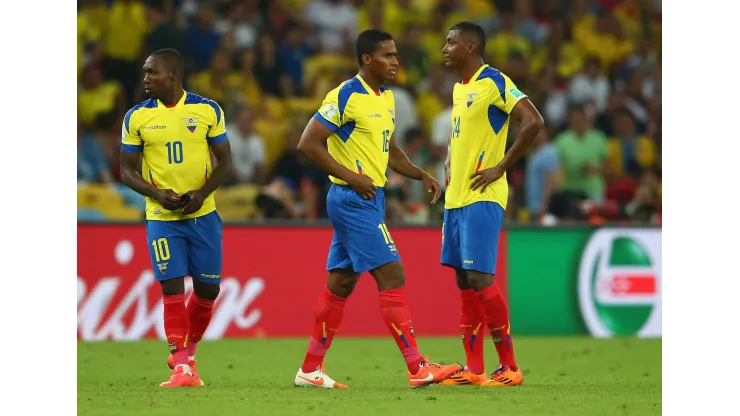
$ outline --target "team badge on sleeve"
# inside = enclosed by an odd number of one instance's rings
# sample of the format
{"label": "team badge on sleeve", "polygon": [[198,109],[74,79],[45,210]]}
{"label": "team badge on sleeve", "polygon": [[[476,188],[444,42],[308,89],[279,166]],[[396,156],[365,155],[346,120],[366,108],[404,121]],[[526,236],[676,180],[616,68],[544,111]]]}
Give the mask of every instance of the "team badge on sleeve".
{"label": "team badge on sleeve", "polygon": [[321,108],[320,112],[325,118],[330,120],[335,116],[338,111],[337,107],[330,103],[326,103],[322,109]]}
{"label": "team badge on sleeve", "polygon": [[198,118],[183,118],[183,120],[188,130],[193,134],[197,127],[197,122]]}
{"label": "team badge on sleeve", "polygon": [[516,99],[518,99],[524,95],[521,91],[516,88],[511,88],[507,91]]}

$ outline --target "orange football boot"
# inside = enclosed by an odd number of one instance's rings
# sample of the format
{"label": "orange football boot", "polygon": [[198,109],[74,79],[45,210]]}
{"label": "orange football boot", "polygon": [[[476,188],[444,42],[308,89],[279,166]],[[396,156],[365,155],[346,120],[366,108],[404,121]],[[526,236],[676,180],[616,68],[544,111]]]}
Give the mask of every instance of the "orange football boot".
{"label": "orange football boot", "polygon": [[192,387],[194,383],[193,375],[189,372],[184,372],[184,365],[179,365],[175,367],[169,380],[164,382],[160,384],[160,387]]}
{"label": "orange football boot", "polygon": [[478,374],[476,374],[469,370],[466,366],[460,370],[444,380],[439,384],[444,385],[477,385],[487,380],[485,372]]}
{"label": "orange football boot", "polygon": [[515,371],[511,369],[508,365],[501,364],[497,370],[491,375],[491,377],[480,384],[482,386],[510,386],[521,385],[523,382],[523,377],[520,367]]}
{"label": "orange football boot", "polygon": [[424,387],[431,384],[438,383],[447,378],[462,368],[459,364],[449,365],[443,365],[431,362],[425,357],[420,364],[419,371],[415,374],[411,374],[409,371],[408,378],[409,383],[412,388]]}
{"label": "orange football boot", "polygon": [[[193,387],[199,387],[204,386],[204,383],[197,373],[196,366],[197,360],[189,360],[189,364],[194,380]],[[168,359],[167,363],[170,369],[174,369],[174,360],[171,354]]]}

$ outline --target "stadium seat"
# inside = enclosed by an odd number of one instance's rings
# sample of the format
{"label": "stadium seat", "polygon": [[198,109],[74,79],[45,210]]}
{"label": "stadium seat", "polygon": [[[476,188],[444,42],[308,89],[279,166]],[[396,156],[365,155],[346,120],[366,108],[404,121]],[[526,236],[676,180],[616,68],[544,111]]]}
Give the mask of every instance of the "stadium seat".
{"label": "stadium seat", "polygon": [[78,208],[85,208],[102,209],[106,207],[122,205],[123,203],[123,198],[115,189],[103,184],[88,184],[77,187],[77,202]]}
{"label": "stadium seat", "polygon": [[140,210],[136,208],[121,204],[107,207],[102,210],[103,213],[108,220],[117,221],[141,221],[144,217],[144,213]]}
{"label": "stadium seat", "polygon": [[101,212],[96,209],[88,208],[78,208],[77,213],[77,222],[98,222],[106,220],[105,216]]}

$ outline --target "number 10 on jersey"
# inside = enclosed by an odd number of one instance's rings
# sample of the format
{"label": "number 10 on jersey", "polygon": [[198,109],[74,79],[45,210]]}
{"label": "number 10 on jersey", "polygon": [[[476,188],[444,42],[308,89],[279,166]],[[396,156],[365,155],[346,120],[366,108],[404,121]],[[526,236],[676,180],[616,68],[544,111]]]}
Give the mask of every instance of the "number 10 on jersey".
{"label": "number 10 on jersey", "polygon": [[164,145],[167,147],[168,159],[169,164],[175,163],[177,164],[182,163],[183,159],[183,147],[181,141],[177,141],[173,142],[169,142]]}

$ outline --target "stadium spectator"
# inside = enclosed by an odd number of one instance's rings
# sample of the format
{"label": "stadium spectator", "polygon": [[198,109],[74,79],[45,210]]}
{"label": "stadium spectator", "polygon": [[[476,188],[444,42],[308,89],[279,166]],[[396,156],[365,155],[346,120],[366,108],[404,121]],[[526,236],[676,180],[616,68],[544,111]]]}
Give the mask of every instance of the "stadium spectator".
{"label": "stadium spectator", "polygon": [[[607,0],[534,1],[476,0],[364,0],[242,0],[238,1],[166,0],[82,0],[78,2],[78,108],[83,129],[94,134],[110,167],[113,180],[117,180],[116,155],[123,116],[119,109],[143,100],[139,61],[151,50],[166,47],[180,48],[186,59],[187,90],[219,100],[232,133],[239,136],[242,114],[251,114],[252,125],[244,154],[257,155],[264,171],[302,178],[296,186],[265,173],[248,173],[254,160],[243,158],[240,183],[262,181],[265,191],[291,200],[290,218],[324,218],[322,179],[304,172],[289,143],[291,123],[309,119],[329,89],[354,75],[357,65],[351,40],[363,28],[380,25],[395,36],[400,62],[395,85],[389,85],[396,99],[396,141],[408,153],[427,159],[427,167],[441,180],[450,130],[451,90],[458,79],[443,67],[440,38],[456,21],[471,20],[485,26],[488,41],[486,62],[508,74],[542,112],[560,162],[561,188],[551,196],[550,213],[564,222],[588,221],[593,216],[616,221],[660,221],[660,180],[657,187],[644,176],[660,175],[662,128],[661,1]],[[543,178],[530,178],[543,157],[538,148],[510,169],[511,201],[507,210],[507,221],[528,221],[527,188],[543,189]],[[414,189],[401,178],[392,188],[402,190],[388,199],[399,222],[439,221],[435,208],[416,210]],[[583,108],[583,134],[575,134],[570,110],[574,105]],[[257,217],[286,216],[266,206],[268,216],[258,210]],[[244,210],[224,210],[225,221],[246,219],[227,215]],[[113,121],[95,129],[99,115]],[[415,137],[405,143],[408,131]],[[596,204],[591,210],[583,200]]]}

